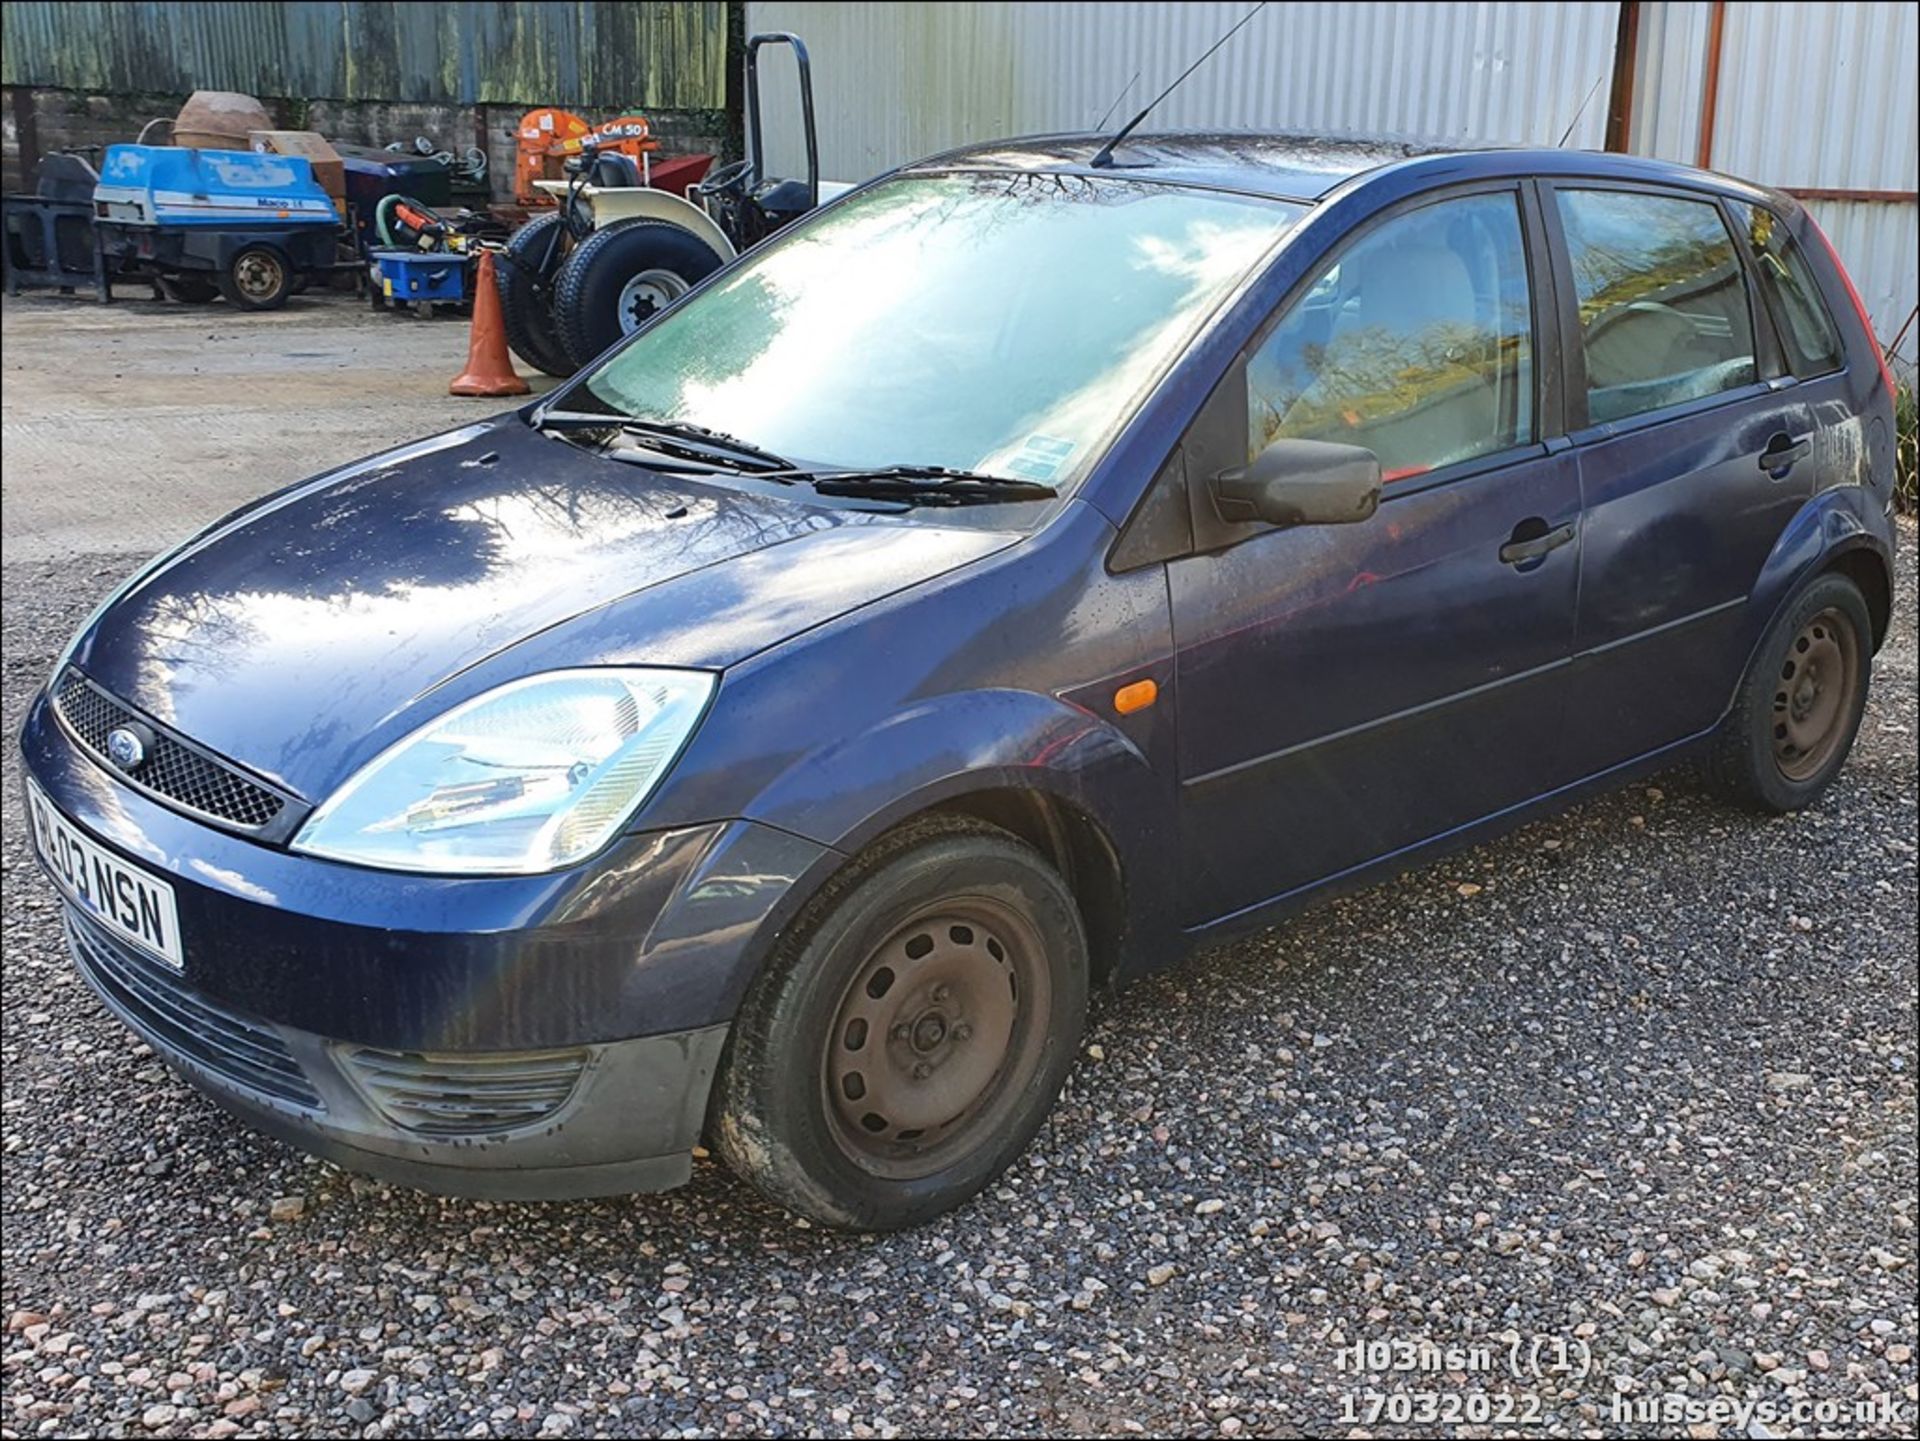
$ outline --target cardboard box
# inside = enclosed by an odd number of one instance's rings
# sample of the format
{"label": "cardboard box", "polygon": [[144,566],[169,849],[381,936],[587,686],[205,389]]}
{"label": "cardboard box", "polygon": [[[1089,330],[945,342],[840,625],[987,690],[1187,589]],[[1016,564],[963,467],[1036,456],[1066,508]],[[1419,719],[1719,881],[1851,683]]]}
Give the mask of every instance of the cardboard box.
{"label": "cardboard box", "polygon": [[315,179],[331,198],[344,216],[345,196],[345,180],[344,163],[329,141],[315,131],[252,130],[248,136],[251,149],[258,153],[273,153],[303,157],[311,163]]}

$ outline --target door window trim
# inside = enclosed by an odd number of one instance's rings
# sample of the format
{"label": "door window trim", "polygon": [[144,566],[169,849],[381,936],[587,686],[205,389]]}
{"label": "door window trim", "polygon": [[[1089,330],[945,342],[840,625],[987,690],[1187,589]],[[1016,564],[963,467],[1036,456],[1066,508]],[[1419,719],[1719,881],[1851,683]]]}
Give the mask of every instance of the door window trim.
{"label": "door window trim", "polygon": [[[1547,226],[1558,295],[1558,322],[1564,342],[1560,345],[1565,432],[1572,445],[1583,446],[1774,393],[1780,386],[1764,374],[1772,358],[1780,353],[1770,318],[1766,316],[1722,192],[1610,178],[1557,176],[1537,178],[1543,224]],[[1570,250],[1557,196],[1561,190],[1572,192],[1598,191],[1632,193],[1705,205],[1715,213],[1727,234],[1741,274],[1754,341],[1756,380],[1747,385],[1606,422],[1591,422],[1585,352]]]}
{"label": "door window trim", "polygon": [[1432,477],[1454,477],[1465,469],[1487,469],[1489,461],[1542,448],[1549,437],[1559,432],[1561,413],[1557,368],[1545,364],[1543,334],[1553,315],[1542,294],[1548,258],[1528,202],[1532,183],[1523,177],[1507,177],[1452,185],[1411,196],[1378,211],[1342,235],[1309,273],[1277,304],[1238,353],[1228,372],[1244,375],[1245,367],[1325,272],[1374,231],[1405,216],[1441,204],[1478,195],[1503,194],[1513,195],[1529,294],[1530,345],[1533,382],[1531,438],[1508,448],[1386,483],[1403,494],[1428,487]]}
{"label": "door window trim", "polygon": [[[1107,570],[1133,569],[1148,562],[1141,547],[1127,545],[1130,534],[1156,508],[1150,504],[1153,490],[1165,483],[1183,483],[1190,499],[1206,478],[1188,473],[1185,464],[1173,464],[1193,432],[1218,419],[1215,411],[1224,393],[1236,385],[1245,393],[1247,364],[1295,305],[1359,241],[1380,226],[1432,205],[1483,194],[1508,194],[1514,198],[1529,292],[1531,362],[1533,374],[1532,439],[1520,444],[1383,484],[1382,504],[1549,455],[1556,447],[1551,443],[1565,434],[1565,370],[1560,352],[1559,289],[1537,181],[1527,176],[1507,176],[1446,185],[1408,196],[1376,212],[1343,233],[1279,300],[1228,364],[1149,482],[1108,554]],[[1259,523],[1220,523],[1220,528],[1195,526],[1186,549],[1152,556],[1162,563],[1222,551],[1276,529]]]}
{"label": "door window trim", "polygon": [[[1735,249],[1747,271],[1754,306],[1766,317],[1773,353],[1773,379],[1786,385],[1844,373],[1848,367],[1845,339],[1818,278],[1805,258],[1804,249],[1788,221],[1775,209],[1750,198],[1719,195],[1722,213],[1735,240]],[[1749,247],[1743,240],[1736,204],[1767,213],[1801,259],[1802,272],[1837,347],[1838,357],[1828,368],[1800,373],[1794,369],[1783,334],[1784,322],[1774,314]]]}

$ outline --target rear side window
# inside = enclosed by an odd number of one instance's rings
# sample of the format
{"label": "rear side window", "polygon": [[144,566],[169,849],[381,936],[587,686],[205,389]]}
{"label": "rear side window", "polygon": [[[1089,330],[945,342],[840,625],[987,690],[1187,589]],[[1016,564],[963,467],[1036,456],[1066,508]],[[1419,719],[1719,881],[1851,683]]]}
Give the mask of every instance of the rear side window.
{"label": "rear side window", "polygon": [[1525,249],[1515,195],[1490,192],[1443,200],[1385,221],[1353,243],[1314,281],[1247,361],[1249,460],[1278,438],[1315,439],[1361,446],[1375,451],[1389,480],[1526,444],[1533,437],[1531,313]]}
{"label": "rear side window", "polygon": [[1791,371],[1798,376],[1818,375],[1839,368],[1843,354],[1840,339],[1816,282],[1785,224],[1765,208],[1734,202],[1732,208],[1763,297],[1781,339]]}
{"label": "rear side window", "polygon": [[1758,378],[1748,292],[1731,237],[1716,204],[1648,193],[1561,189],[1556,191],[1575,283],[1586,364],[1590,421],[1604,423],[1663,409],[1750,384]]}

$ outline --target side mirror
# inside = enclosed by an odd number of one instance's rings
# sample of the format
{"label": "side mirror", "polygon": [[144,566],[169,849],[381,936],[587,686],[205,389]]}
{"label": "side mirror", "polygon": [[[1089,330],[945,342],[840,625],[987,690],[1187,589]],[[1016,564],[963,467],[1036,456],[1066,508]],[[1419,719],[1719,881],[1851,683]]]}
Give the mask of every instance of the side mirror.
{"label": "side mirror", "polygon": [[1221,519],[1235,522],[1258,521],[1280,526],[1353,523],[1371,518],[1378,506],[1382,482],[1380,462],[1372,451],[1356,446],[1314,440],[1283,438],[1273,442],[1248,466],[1223,470],[1212,479],[1212,490]]}

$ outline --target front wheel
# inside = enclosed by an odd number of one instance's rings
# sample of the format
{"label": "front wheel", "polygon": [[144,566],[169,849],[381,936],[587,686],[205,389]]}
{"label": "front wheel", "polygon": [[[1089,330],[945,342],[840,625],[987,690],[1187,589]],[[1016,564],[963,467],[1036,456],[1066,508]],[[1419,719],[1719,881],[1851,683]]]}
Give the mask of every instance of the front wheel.
{"label": "front wheel", "polygon": [[1854,582],[1836,573],[1818,577],[1779,615],[1762,640],[1722,730],[1710,763],[1716,781],[1736,799],[1763,811],[1790,812],[1812,805],[1831,783],[1846,760],[1863,717],[1869,678],[1872,630],[1866,603]]}
{"label": "front wheel", "polygon": [[724,259],[692,232],[670,223],[630,218],[599,229],[575,248],[559,272],[554,288],[553,322],[567,355],[576,366],[584,366],[679,299],[721,265]]}
{"label": "front wheel", "polygon": [[880,1231],[918,1224],[957,1206],[995,1179],[1029,1143],[1054,1103],[1078,1048],[1087,1007],[1088,954],[1079,912],[1062,878],[1036,851],[1006,832],[969,819],[919,822],[885,837],[824,889],[753,987],[736,1021],[715,1098],[714,1139],[722,1158],[777,1204],[829,1225]]}

